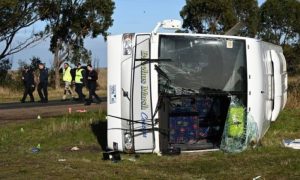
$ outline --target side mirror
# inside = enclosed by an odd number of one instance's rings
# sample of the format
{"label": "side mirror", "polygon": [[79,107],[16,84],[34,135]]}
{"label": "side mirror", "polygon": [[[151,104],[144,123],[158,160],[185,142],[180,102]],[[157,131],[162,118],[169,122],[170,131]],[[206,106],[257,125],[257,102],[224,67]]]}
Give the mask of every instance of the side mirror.
{"label": "side mirror", "polygon": [[158,29],[161,27],[165,29],[170,29],[168,30],[172,29],[170,30],[175,29],[180,29],[182,26],[182,24],[180,20],[174,20],[170,19],[172,20],[165,20],[161,22],[158,23],[152,32],[152,33],[156,34],[154,33],[157,33]]}
{"label": "side mirror", "polygon": [[164,20],[163,22],[162,20],[162,25],[161,27],[165,29],[180,29],[182,26],[182,24],[180,20]]}

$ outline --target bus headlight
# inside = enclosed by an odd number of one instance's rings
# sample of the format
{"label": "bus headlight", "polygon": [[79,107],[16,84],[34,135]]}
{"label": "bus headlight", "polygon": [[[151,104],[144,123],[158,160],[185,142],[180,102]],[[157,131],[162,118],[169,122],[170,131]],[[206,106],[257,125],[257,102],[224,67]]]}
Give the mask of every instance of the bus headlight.
{"label": "bus headlight", "polygon": [[124,138],[124,140],[125,144],[124,142],[125,148],[125,149],[130,150],[132,150],[133,146],[133,142],[132,135],[128,133],[125,133]]}
{"label": "bus headlight", "polygon": [[123,35],[123,55],[131,55],[132,53],[132,42],[134,35],[133,33],[127,33]]}

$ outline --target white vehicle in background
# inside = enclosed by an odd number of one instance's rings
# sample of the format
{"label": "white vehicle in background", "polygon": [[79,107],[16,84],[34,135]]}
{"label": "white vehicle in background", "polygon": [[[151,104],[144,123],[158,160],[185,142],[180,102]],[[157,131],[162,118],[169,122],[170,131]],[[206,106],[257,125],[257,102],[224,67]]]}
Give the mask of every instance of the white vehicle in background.
{"label": "white vehicle in background", "polygon": [[211,150],[220,148],[221,139],[230,104],[230,96],[235,96],[244,108],[246,114],[251,116],[257,125],[258,140],[262,138],[273,120],[274,122],[287,102],[287,81],[286,62],[281,47],[257,39],[242,37],[220,35],[173,33],[157,33],[158,27],[173,28],[179,28],[181,24],[177,21],[169,20],[159,23],[152,33],[133,33],[110,36],[108,38],[108,78],[107,93],[108,147],[115,150],[127,152],[146,153],[146,152],[165,153],[169,148],[176,147],[183,151],[198,150]]}

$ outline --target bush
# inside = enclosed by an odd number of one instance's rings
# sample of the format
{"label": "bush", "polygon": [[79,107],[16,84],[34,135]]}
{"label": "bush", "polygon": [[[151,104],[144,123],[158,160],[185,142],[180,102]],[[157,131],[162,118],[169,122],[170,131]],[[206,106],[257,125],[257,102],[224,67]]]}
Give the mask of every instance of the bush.
{"label": "bush", "polygon": [[290,46],[292,45],[285,45],[283,48],[284,53],[287,63],[287,70],[290,75],[294,75],[298,73],[299,73],[300,55],[299,57],[300,51],[300,45]]}
{"label": "bush", "polygon": [[300,108],[300,78],[298,77],[291,77],[289,81],[288,88],[288,96],[287,107],[292,109],[296,108]]}
{"label": "bush", "polygon": [[0,59],[0,84],[5,84],[7,81],[7,76],[8,72],[11,68],[12,66],[12,62],[11,64],[10,60],[6,59],[2,59],[1,61]]}
{"label": "bush", "polygon": [[12,91],[22,91],[23,89],[22,72],[18,70],[14,70],[16,71],[12,71],[8,73],[5,80],[3,85],[2,86],[7,88],[11,90]]}

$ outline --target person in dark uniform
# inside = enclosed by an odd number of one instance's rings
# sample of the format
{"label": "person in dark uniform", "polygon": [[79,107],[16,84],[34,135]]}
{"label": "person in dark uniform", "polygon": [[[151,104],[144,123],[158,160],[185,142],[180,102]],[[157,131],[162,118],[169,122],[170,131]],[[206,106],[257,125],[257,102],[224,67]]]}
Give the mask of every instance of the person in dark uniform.
{"label": "person in dark uniform", "polygon": [[40,96],[40,102],[45,103],[49,102],[48,101],[48,89],[47,91],[48,85],[48,70],[46,69],[44,64],[42,63],[39,64],[39,69],[40,73],[39,80],[38,88],[37,88],[39,96]]}
{"label": "person in dark uniform", "polygon": [[81,63],[78,63],[77,66],[77,68],[75,72],[75,90],[78,95],[78,97],[79,101],[84,102],[85,98],[85,96],[82,91],[82,89],[84,85],[85,70],[81,67]]}
{"label": "person in dark uniform", "polygon": [[87,67],[88,71],[87,80],[87,87],[89,90],[89,97],[86,103],[84,104],[86,105],[90,105],[93,101],[93,95],[97,101],[96,102],[96,103],[100,103],[100,99],[96,93],[95,94],[97,83],[98,77],[98,73],[93,69],[91,64],[88,64]]}
{"label": "person in dark uniform", "polygon": [[35,88],[34,79],[33,71],[31,69],[30,70],[28,66],[24,66],[24,70],[23,73],[22,78],[24,85],[24,89],[23,98],[21,99],[21,103],[25,103],[25,101],[27,97],[28,94],[30,97],[30,102],[34,102],[34,99],[33,92]]}

